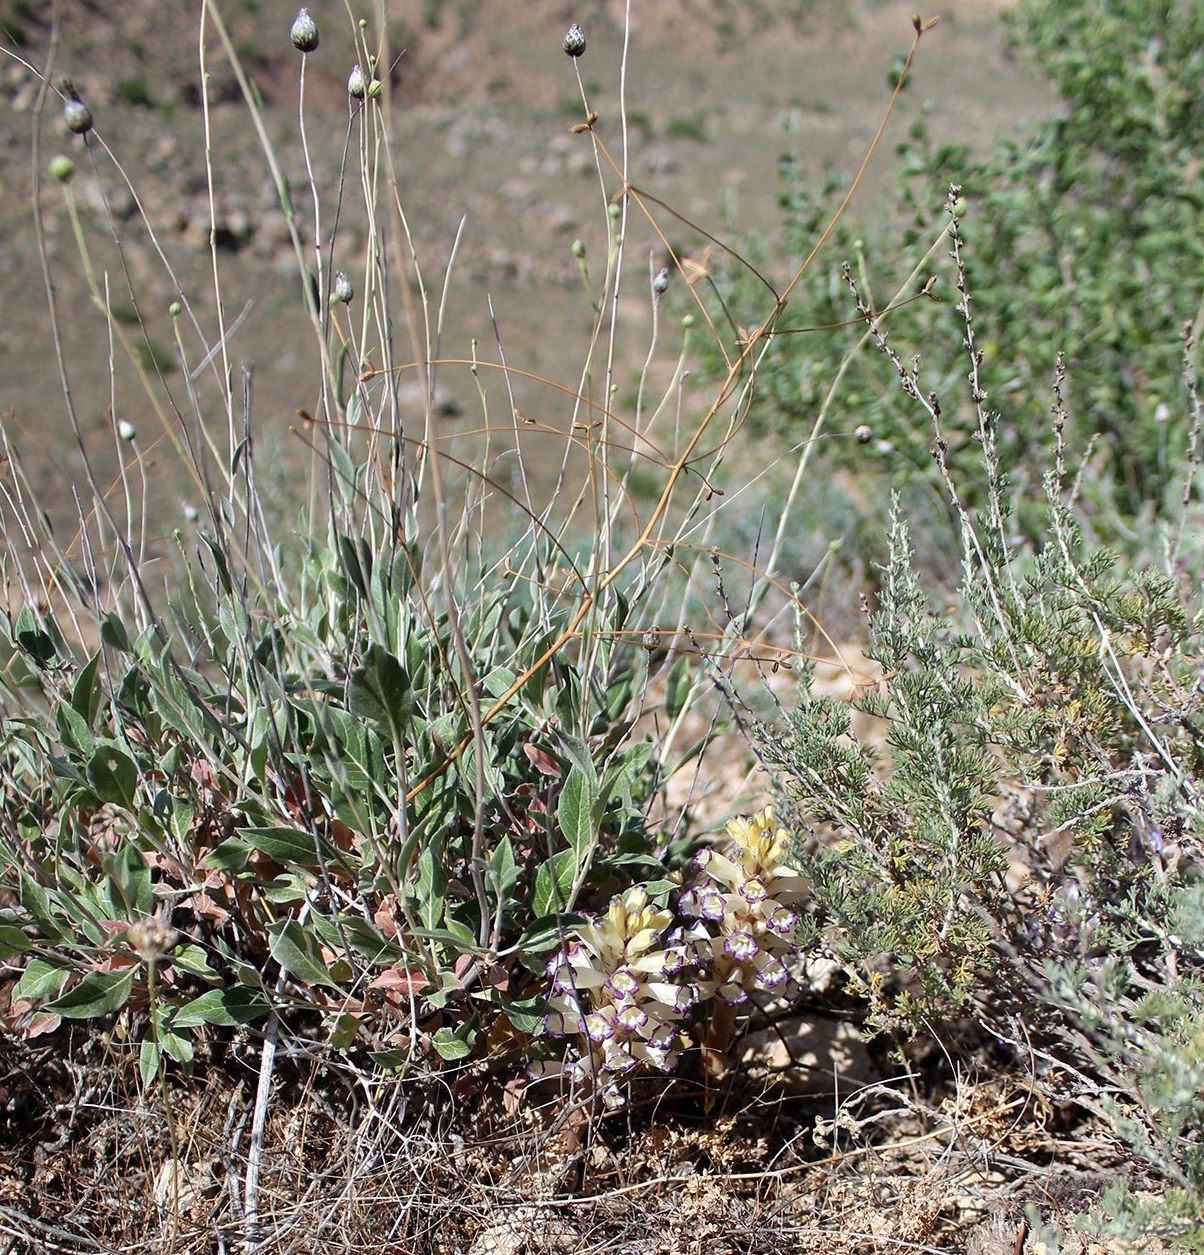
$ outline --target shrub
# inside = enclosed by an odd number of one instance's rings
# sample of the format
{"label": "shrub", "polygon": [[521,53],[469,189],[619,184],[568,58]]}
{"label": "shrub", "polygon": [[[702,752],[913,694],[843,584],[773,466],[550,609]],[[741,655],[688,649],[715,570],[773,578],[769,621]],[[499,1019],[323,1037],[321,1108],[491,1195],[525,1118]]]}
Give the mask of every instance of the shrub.
{"label": "shrub", "polygon": [[[1062,100],[1060,112],[980,158],[971,143],[936,144],[921,116],[898,151],[899,198],[896,210],[866,221],[856,209],[840,223],[791,310],[774,328],[778,343],[762,369],[756,421],[797,440],[801,433],[845,437],[824,442],[822,456],[886,483],[931,482],[930,431],[900,404],[887,361],[872,352],[863,327],[849,323],[839,260],[848,259],[865,298],[903,343],[924,346],[929,385],[950,396],[960,373],[955,284],[939,239],[941,198],[951,181],[963,186],[971,254],[966,266],[976,297],[993,315],[978,367],[983,390],[1008,401],[997,439],[1027,502],[1040,502],[1041,486],[1028,452],[1054,453],[1045,400],[1059,352],[1067,362],[1074,426],[1083,441],[1097,434],[1092,459],[1107,463],[1109,473],[1092,484],[1122,517],[1170,510],[1186,435],[1177,417],[1181,327],[1198,316],[1204,225],[1194,148],[1204,114],[1204,13],[1192,4],[1026,0],[1012,16],[1012,38],[1019,53],[1032,56]],[[800,162],[789,152],[780,159],[785,250],[792,256],[808,254],[843,188],[834,175],[817,191]],[[978,503],[984,484],[964,410],[945,415],[948,456],[967,502]],[[764,291],[733,270],[728,300],[737,322],[755,321]],[[1038,535],[1041,519],[1024,504],[1015,511],[1014,525]],[[878,224],[905,221],[902,243]],[[930,277],[937,303],[915,297]],[[854,425],[870,433],[864,444],[851,440]],[[798,335],[800,322],[821,332]]]}
{"label": "shrub", "polygon": [[[918,361],[906,365],[852,282],[871,336],[909,399],[933,428],[937,466],[958,523],[963,578],[952,610],[936,612],[919,579],[897,505],[866,653],[882,671],[855,707],[864,717],[855,731],[848,706],[804,689],[779,728],[761,727],[762,749],[795,830],[823,836],[801,868],[814,881],[814,932],[847,964],[879,1027],[902,1037],[941,1024],[972,1024],[1020,1054],[1033,1051],[1046,1067],[1037,1083],[1053,1102],[1079,1067],[1098,1077],[1107,1097],[1087,1099],[1169,1186],[1156,1205],[1119,1186],[1102,1203],[1110,1229],[1131,1236],[1160,1235],[1199,1249],[1193,1220],[1204,1203],[1201,963],[1198,949],[1204,705],[1198,682],[1204,618],[1197,585],[1180,577],[1184,531],[1166,531],[1164,560],[1130,568],[1085,535],[1083,522],[1095,516],[1076,496],[1084,468],[1071,475],[1064,432],[1071,426],[1059,374],[1054,403],[1054,460],[1045,477],[1045,532],[1038,544],[1016,539],[1010,525],[1015,493],[1001,461],[1000,414],[987,408],[977,382],[979,327],[972,318],[958,213],[961,189],[953,188],[948,205],[982,471],[988,494],[980,511],[967,508],[948,462],[942,416],[951,401],[928,389]],[[1198,474],[1199,397],[1189,367],[1190,449],[1179,483],[1185,502]]]}

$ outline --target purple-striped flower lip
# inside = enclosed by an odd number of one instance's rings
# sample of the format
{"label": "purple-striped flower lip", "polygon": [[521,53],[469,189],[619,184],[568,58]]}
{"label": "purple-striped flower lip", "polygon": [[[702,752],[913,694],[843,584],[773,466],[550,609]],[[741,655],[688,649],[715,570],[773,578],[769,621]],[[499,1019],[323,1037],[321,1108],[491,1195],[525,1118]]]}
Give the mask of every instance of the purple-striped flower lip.
{"label": "purple-striped flower lip", "polygon": [[759,903],[768,898],[769,892],[764,882],[758,877],[749,877],[741,886],[739,892],[744,899],[751,904]]}
{"label": "purple-striped flower lip", "polygon": [[612,1073],[625,1073],[636,1066],[637,1060],[629,1053],[621,1049],[616,1049],[608,1054],[603,1064],[603,1070]]}
{"label": "purple-striped flower lip", "polygon": [[797,926],[798,918],[795,912],[784,906],[779,906],[766,918],[766,926],[772,931],[780,936],[788,936]]}
{"label": "purple-striped flower lip", "polygon": [[762,955],[763,961],[759,966],[758,975],[758,982],[763,988],[770,989],[775,988],[785,982],[789,975],[786,967],[776,956]]}
{"label": "purple-striped flower lip", "polygon": [[618,1026],[627,1033],[636,1033],[646,1026],[649,1020],[648,1014],[638,1004],[632,1003],[621,1008],[618,1012],[616,1018]]}
{"label": "purple-striped flower lip", "polygon": [[729,1005],[738,1006],[747,999],[747,993],[742,985],[734,981],[729,981],[720,985],[716,990],[716,996]]}
{"label": "purple-striped flower lip", "polygon": [[615,1028],[614,1024],[608,1016],[598,1012],[593,1012],[585,1018],[585,1029],[590,1040],[596,1043],[604,1042],[614,1036]]}
{"label": "purple-striped flower lip", "polygon": [[646,1042],[646,1048],[659,1051],[667,1051],[673,1046],[676,1036],[676,1031],[672,1025],[663,1022],[655,1029]]}
{"label": "purple-striped flower lip", "polygon": [[753,959],[760,953],[760,947],[755,938],[750,932],[742,930],[733,933],[724,940],[724,951],[730,957],[740,962],[745,962]]}
{"label": "purple-striped flower lip", "polygon": [[681,971],[684,965],[684,959],[682,951],[678,946],[664,951],[660,966],[661,975],[672,976]]}
{"label": "purple-striped flower lip", "polygon": [[726,901],[723,894],[713,889],[705,889],[698,892],[699,917],[714,922],[721,920],[726,912]]}
{"label": "purple-striped flower lip", "polygon": [[640,983],[637,977],[628,968],[618,968],[609,978],[606,983],[607,987],[617,998],[626,999],[633,997],[639,991]]}

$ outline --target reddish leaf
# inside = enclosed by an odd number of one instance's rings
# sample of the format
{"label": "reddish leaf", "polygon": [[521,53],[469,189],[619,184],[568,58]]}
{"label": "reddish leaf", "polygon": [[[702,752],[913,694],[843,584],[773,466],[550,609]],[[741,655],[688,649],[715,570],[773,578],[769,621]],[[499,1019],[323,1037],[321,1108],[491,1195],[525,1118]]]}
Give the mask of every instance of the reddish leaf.
{"label": "reddish leaf", "polygon": [[544,750],[528,742],[523,745],[523,752],[534,767],[543,775],[558,779],[563,775],[562,769],[553,757]]}

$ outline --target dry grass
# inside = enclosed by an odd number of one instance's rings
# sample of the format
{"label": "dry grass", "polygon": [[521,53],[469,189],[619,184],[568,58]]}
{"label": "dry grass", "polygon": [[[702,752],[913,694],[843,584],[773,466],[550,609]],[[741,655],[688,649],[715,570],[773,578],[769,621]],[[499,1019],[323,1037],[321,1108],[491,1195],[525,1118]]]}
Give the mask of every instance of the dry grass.
{"label": "dry grass", "polygon": [[[6,1253],[146,1251],[180,1255],[254,1250],[261,1255],[383,1251],[419,1255],[551,1255],[555,1252],[624,1252],[628,1255],[764,1255],[803,1244],[820,1255],[873,1251],[1035,1252],[1025,1207],[1034,1207],[1044,1223],[1062,1222],[1088,1207],[1126,1165],[1124,1152],[1099,1122],[1070,1103],[1055,1109],[1024,1076],[971,1079],[925,1074],[927,1064],[839,1099],[832,1093],[801,1099],[737,1087],[718,1095],[677,1080],[594,1127],[574,1151],[560,1101],[528,1090],[520,1071],[477,1065],[457,1073],[391,1080],[353,1064],[286,1055],[272,1094],[259,1173],[259,1225],[248,1227],[245,1215],[248,1132],[254,1098],[253,1043],[233,1040],[190,1081],[177,1078],[164,1093],[140,1094],[127,1054],[116,1044],[82,1034],[50,1046],[6,1046],[3,1088],[7,1115],[0,1175],[0,1228]],[[1071,1233],[1064,1251],[1099,1252],[1124,1249]]]}

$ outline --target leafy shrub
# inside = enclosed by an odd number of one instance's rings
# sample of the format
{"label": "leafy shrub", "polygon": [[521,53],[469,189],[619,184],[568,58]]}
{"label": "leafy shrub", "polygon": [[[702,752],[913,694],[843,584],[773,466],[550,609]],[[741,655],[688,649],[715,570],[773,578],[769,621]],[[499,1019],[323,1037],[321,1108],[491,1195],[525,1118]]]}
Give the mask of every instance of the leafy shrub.
{"label": "leafy shrub", "polygon": [[[898,151],[898,209],[865,222],[854,212],[839,224],[793,306],[775,327],[778,345],[763,365],[756,421],[798,439],[801,431],[846,437],[824,443],[823,454],[884,481],[931,480],[930,431],[900,404],[888,363],[871,351],[862,326],[848,324],[848,304],[837,262],[847,259],[867,301],[903,343],[924,346],[929,385],[949,396],[963,368],[958,351],[956,277],[943,254],[939,205],[950,182],[964,187],[970,283],[992,322],[981,343],[981,389],[1008,404],[997,437],[1030,502],[1041,500],[1040,479],[1027,480],[1030,450],[1052,451],[1046,399],[1059,352],[1067,361],[1074,424],[1082,439],[1098,433],[1093,455],[1110,467],[1097,487],[1123,516],[1174,508],[1167,496],[1185,450],[1178,381],[1181,327],[1198,317],[1204,261],[1204,212],[1195,147],[1204,117],[1204,13],[1194,4],[1027,0],[1012,14],[1012,38],[1019,53],[1033,56],[1064,104],[1059,113],[980,159],[969,142],[935,144],[921,116]],[[807,255],[843,189],[834,176],[817,192],[800,163],[788,153],[781,160],[784,248],[789,256]],[[967,501],[977,502],[983,486],[965,410],[945,415],[948,455]],[[764,292],[733,271],[729,299],[736,321],[754,321]],[[1040,519],[1018,508],[1014,525],[1040,533]],[[901,218],[907,225],[901,241],[874,224]],[[914,298],[930,277],[939,303]],[[856,415],[856,424],[835,420],[831,389],[841,414]],[[831,331],[799,335],[799,322]],[[867,432],[863,444],[850,439],[855,424]]]}

